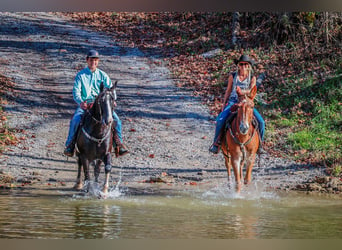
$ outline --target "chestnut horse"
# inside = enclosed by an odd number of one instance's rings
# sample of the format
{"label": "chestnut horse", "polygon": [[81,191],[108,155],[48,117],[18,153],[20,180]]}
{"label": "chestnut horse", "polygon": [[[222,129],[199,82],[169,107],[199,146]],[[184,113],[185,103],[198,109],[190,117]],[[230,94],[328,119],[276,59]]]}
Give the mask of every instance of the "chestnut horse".
{"label": "chestnut horse", "polygon": [[111,167],[112,135],[113,131],[112,129],[114,121],[113,117],[114,103],[116,99],[116,87],[117,83],[116,81],[110,89],[104,87],[103,83],[101,83],[99,95],[96,98],[90,109],[85,112],[83,121],[78,132],[76,143],[77,148],[76,153],[78,160],[78,171],[77,180],[74,188],[78,190],[83,189],[83,184],[81,180],[81,171],[83,166],[85,178],[84,176],[85,181],[90,180],[89,169],[90,164],[94,163],[95,165],[94,171],[95,175],[95,181],[98,182],[98,178],[99,176],[101,163],[103,162],[105,166],[105,180],[102,192],[107,194],[109,185],[109,178],[112,166]]}
{"label": "chestnut horse", "polygon": [[231,166],[233,168],[236,184],[236,192],[239,193],[241,189],[241,181],[243,178],[243,168],[246,164],[246,172],[244,180],[244,184],[249,184],[251,180],[252,169],[255,163],[256,153],[259,146],[259,135],[257,131],[258,128],[252,124],[254,103],[253,101],[256,95],[257,89],[255,85],[251,90],[243,91],[237,86],[237,93],[240,101],[234,106],[237,108],[236,115],[228,126],[227,130],[224,133],[222,140],[222,144],[221,148],[224,155],[226,168],[228,173],[228,181],[231,181]]}

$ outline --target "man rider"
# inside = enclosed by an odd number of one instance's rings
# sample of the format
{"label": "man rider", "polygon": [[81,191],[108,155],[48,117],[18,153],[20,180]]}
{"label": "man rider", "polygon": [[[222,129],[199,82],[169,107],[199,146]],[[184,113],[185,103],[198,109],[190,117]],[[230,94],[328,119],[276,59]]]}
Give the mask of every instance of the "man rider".
{"label": "man rider", "polygon": [[[89,100],[95,100],[96,96],[100,93],[100,85],[102,81],[105,87],[109,88],[112,87],[112,83],[108,75],[103,71],[97,68],[99,61],[99,53],[95,50],[89,50],[87,55],[86,60],[88,66],[83,69],[76,75],[74,83],[73,92],[73,97],[74,101],[78,104],[78,106],[70,122],[69,133],[65,145],[66,147],[63,153],[67,156],[73,156],[75,147],[76,139],[76,134],[81,121],[83,116],[89,105]],[[115,112],[113,110],[113,117],[115,122],[115,126],[113,136],[116,133],[122,145],[113,145],[119,147],[118,155],[121,156],[129,153],[128,149],[123,143],[121,125],[121,121]],[[113,143],[118,143],[118,140],[113,139]]]}

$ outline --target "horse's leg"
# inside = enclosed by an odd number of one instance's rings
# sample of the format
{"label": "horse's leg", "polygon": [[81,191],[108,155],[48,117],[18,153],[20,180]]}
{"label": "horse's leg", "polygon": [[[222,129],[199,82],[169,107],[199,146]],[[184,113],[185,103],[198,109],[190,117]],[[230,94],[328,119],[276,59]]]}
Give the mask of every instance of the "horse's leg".
{"label": "horse's leg", "polygon": [[254,154],[250,156],[249,157],[247,161],[246,174],[244,179],[244,183],[246,184],[250,184],[251,183],[251,179],[252,171],[255,161],[255,159],[256,155]]}
{"label": "horse's leg", "polygon": [[231,161],[231,157],[227,143],[227,136],[224,132],[221,132],[222,140],[221,149],[224,156],[226,169],[227,169],[228,179],[228,187],[230,190],[232,180],[231,173],[231,168],[232,166]]}
{"label": "horse's leg", "polygon": [[231,179],[231,166],[232,168],[231,163],[230,156],[228,155],[227,157],[226,155],[224,156],[225,160],[225,165],[227,170],[228,176],[228,186],[230,189]]}
{"label": "horse's leg", "polygon": [[95,182],[99,183],[98,182],[98,178],[100,173],[100,169],[101,161],[99,160],[98,159],[95,163],[94,170]]}
{"label": "horse's leg", "polygon": [[78,158],[78,171],[76,183],[74,186],[74,189],[78,190],[82,190],[83,188],[83,184],[81,178],[82,168],[82,164],[79,156]]}
{"label": "horse's leg", "polygon": [[103,188],[103,193],[107,193],[108,192],[109,184],[109,179],[112,166],[111,165],[111,154],[109,153],[104,157],[105,171],[105,180]]}
{"label": "horse's leg", "polygon": [[240,177],[241,182],[243,179],[243,169],[245,165],[245,161],[241,161],[239,165],[240,165],[240,173],[239,171]]}
{"label": "horse's leg", "polygon": [[236,156],[238,157],[232,157],[232,165],[234,173],[236,184],[236,192],[239,193],[240,193],[241,189],[241,175],[240,177],[241,169],[240,171],[241,166],[240,164],[241,160],[240,157]]}
{"label": "horse's leg", "polygon": [[86,159],[87,158],[83,156],[82,158],[81,156],[81,162],[83,166],[84,174],[84,181],[85,183],[90,180],[89,169],[89,161],[90,160]]}

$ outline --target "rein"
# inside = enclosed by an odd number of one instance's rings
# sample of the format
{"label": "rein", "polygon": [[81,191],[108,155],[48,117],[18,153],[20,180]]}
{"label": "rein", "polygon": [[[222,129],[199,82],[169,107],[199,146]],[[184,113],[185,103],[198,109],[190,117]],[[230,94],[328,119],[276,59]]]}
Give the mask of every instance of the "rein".
{"label": "rein", "polygon": [[249,144],[253,138],[255,134],[257,127],[254,128],[252,136],[245,142],[243,143],[241,143],[237,137],[233,134],[231,126],[229,124],[228,129],[229,127],[229,131],[233,139],[236,144],[240,145],[240,147],[243,147]]}
{"label": "rein", "polygon": [[[87,112],[96,123],[101,123],[101,120],[97,120],[89,110],[88,108],[87,111]],[[102,117],[101,113],[100,116],[101,117]]]}

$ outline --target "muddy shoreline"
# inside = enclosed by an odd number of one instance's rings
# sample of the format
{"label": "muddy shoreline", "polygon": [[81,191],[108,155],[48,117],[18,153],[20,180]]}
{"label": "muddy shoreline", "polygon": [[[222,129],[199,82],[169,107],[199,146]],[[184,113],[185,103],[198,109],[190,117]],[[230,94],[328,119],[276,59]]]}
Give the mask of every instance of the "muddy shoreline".
{"label": "muddy shoreline", "polygon": [[[147,55],[133,47],[120,47],[114,37],[87,29],[71,22],[67,17],[57,16],[52,13],[4,13],[0,14],[0,20],[3,25],[0,35],[0,56],[3,66],[0,73],[12,79],[16,85],[5,108],[9,118],[9,126],[17,128],[20,145],[11,147],[0,157],[0,176],[15,178],[9,182],[3,181],[0,191],[25,195],[57,195],[75,193],[72,188],[76,178],[76,158],[67,158],[62,154],[70,119],[76,107],[71,94],[74,77],[79,70],[85,66],[85,53],[91,48],[97,49],[102,56],[99,67],[109,74],[112,80],[119,80],[117,112],[123,122],[123,136],[132,153],[120,158],[114,158],[111,183],[114,187],[120,179],[122,188],[133,194],[163,194],[174,193],[180,190],[190,190],[213,187],[227,184],[227,176],[222,155],[212,156],[208,151],[214,131],[215,119],[198,97],[194,97],[190,91],[176,87],[164,61],[157,55]],[[252,178],[258,183],[262,183],[265,190],[276,190],[290,192],[326,193],[340,195],[342,188],[340,180],[324,176],[323,168],[299,164],[293,161],[276,157],[266,154],[257,159]]]}

